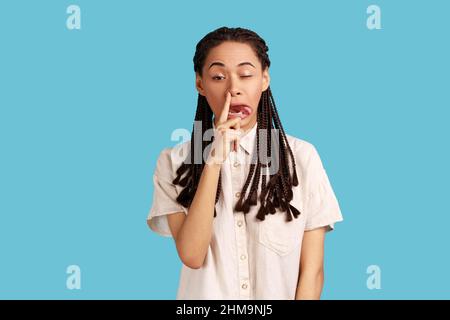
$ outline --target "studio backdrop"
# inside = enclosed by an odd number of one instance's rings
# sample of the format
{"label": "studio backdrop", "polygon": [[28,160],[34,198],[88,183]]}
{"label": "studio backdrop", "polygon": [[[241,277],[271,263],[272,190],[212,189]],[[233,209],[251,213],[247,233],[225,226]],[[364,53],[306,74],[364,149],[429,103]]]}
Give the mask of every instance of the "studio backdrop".
{"label": "studio backdrop", "polygon": [[349,1],[86,1],[21,1],[1,0],[0,9],[0,299],[175,299],[182,263],[177,253],[173,239],[160,236],[149,229],[146,220],[153,201],[153,173],[161,150],[181,143],[179,132],[191,132],[197,100],[193,59],[196,44],[205,34],[222,26],[247,28],[255,31],[268,43],[270,59],[271,88],[286,133],[310,142],[317,148],[345,218],[326,236],[323,299],[450,299],[449,257],[448,253],[450,214],[448,207],[449,151],[450,25],[448,21],[450,2],[442,0],[426,1],[353,0]]}

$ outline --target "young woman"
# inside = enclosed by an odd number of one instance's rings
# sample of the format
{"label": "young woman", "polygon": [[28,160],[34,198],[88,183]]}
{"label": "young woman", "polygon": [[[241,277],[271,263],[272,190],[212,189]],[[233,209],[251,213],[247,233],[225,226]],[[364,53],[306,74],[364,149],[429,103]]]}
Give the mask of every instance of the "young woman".
{"label": "young woman", "polygon": [[[264,40],[250,29],[222,27],[208,34],[197,44],[194,60],[198,101],[191,140],[160,152],[154,175],[154,188],[153,203],[147,221],[150,228],[159,234],[173,237],[182,265],[177,299],[320,299],[324,278],[324,238],[327,231],[334,229],[334,223],[343,220],[340,208],[316,148],[307,141],[285,134],[270,88],[268,48]],[[212,130],[212,139],[205,138]]]}

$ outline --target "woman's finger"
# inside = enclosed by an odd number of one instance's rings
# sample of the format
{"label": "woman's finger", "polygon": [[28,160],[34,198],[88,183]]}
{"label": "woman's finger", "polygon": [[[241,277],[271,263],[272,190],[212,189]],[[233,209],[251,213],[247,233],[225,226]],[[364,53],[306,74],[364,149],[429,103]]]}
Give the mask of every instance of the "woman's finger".
{"label": "woman's finger", "polygon": [[228,117],[231,100],[231,93],[228,91],[227,90],[224,106],[220,115],[219,119],[219,123],[223,123],[227,121]]}
{"label": "woman's finger", "polygon": [[235,128],[237,124],[241,122],[241,118],[239,117],[231,119],[227,121],[226,121],[223,123],[219,125],[218,125],[217,129],[226,128],[224,129]]}

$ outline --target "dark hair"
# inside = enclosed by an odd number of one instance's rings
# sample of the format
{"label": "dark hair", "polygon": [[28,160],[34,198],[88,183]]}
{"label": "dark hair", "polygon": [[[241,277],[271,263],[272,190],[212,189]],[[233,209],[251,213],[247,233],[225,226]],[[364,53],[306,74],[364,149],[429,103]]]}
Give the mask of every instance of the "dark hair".
{"label": "dark hair", "polygon": [[[258,159],[250,164],[250,170],[239,199],[234,209],[248,214],[250,207],[257,204],[259,182],[262,175],[261,192],[259,196],[261,206],[256,217],[260,220],[264,220],[266,214],[274,214],[277,208],[286,213],[287,222],[292,220],[292,215],[296,218],[302,213],[289,203],[293,197],[292,187],[298,185],[298,181],[294,156],[287,140],[286,135],[282,126],[270,88],[270,87],[262,93],[259,103],[257,115],[256,153],[253,157],[259,157],[260,151],[260,138],[259,129],[267,129],[267,149],[271,157],[272,128],[279,129],[279,141],[275,141],[279,146],[279,152],[275,156],[278,160],[278,171],[271,174],[266,184],[266,174],[261,174],[261,169],[266,168],[268,164],[263,164]],[[194,64],[194,71],[200,74],[205,62],[207,55],[211,49],[225,41],[234,41],[248,44],[253,48],[261,63],[263,70],[271,64],[267,53],[268,48],[264,40],[251,30],[240,28],[232,28],[222,27],[209,33],[198,42],[193,60]],[[205,164],[203,157],[200,165],[191,161],[194,154],[194,124],[191,139],[190,153],[177,170],[177,177],[173,180],[174,184],[184,187],[176,201],[188,209],[193,199]],[[202,122],[202,137],[206,130],[212,129],[213,113],[205,97],[199,94],[195,119]],[[221,173],[220,175],[215,200],[217,204],[221,191]],[[202,141],[202,155],[208,142]],[[251,182],[250,192],[246,195]],[[214,207],[214,217],[216,217],[216,211]],[[292,172],[290,167],[289,162],[292,166]]]}

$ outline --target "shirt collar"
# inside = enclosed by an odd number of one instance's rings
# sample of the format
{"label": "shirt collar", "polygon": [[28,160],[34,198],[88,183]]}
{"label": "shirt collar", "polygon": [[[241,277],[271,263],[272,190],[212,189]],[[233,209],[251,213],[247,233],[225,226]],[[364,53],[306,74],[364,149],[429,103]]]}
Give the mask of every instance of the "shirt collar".
{"label": "shirt collar", "polygon": [[[240,139],[240,145],[248,154],[252,154],[253,151],[255,146],[257,126],[257,122],[256,121],[252,128],[249,129]],[[213,120],[213,129],[215,129],[215,125]]]}

